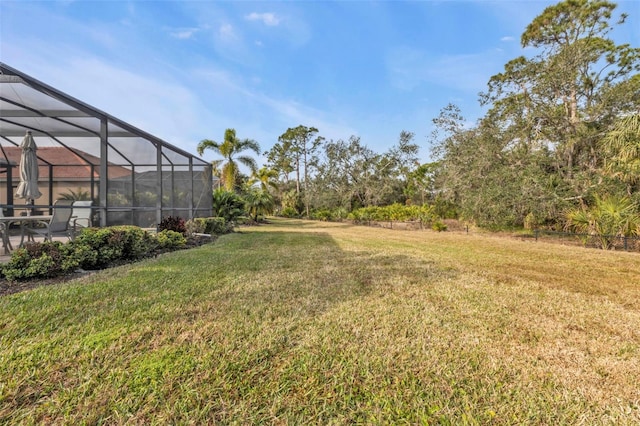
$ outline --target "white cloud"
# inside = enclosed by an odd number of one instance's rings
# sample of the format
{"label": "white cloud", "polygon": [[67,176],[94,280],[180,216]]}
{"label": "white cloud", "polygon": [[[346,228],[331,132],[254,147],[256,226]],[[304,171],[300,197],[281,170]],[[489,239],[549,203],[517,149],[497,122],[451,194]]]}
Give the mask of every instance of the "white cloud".
{"label": "white cloud", "polygon": [[171,30],[169,33],[172,37],[180,39],[189,39],[193,37],[200,29],[198,28],[181,28],[183,29],[179,29]]}
{"label": "white cloud", "polygon": [[508,42],[515,41],[515,37],[511,36],[505,36],[500,39],[500,40],[504,42]]}
{"label": "white cloud", "polygon": [[218,32],[219,37],[223,40],[232,41],[237,40],[238,38],[232,25],[227,23],[223,24],[219,27]]}
{"label": "white cloud", "polygon": [[245,16],[245,19],[252,21],[262,21],[265,25],[270,26],[278,26],[282,20],[276,14],[272,13],[261,13],[253,12],[250,14]]}

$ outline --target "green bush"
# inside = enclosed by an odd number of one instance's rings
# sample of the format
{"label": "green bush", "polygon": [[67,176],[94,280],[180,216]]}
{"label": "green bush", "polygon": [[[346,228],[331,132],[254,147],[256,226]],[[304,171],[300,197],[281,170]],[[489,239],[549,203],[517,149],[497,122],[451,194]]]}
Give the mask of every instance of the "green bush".
{"label": "green bush", "polygon": [[6,278],[10,281],[15,281],[32,279],[37,278],[50,278],[66,274],[73,271],[78,268],[79,264],[69,247],[58,241],[50,242],[41,242],[29,243],[13,252],[10,261],[3,268],[3,272]]}
{"label": "green bush", "polygon": [[185,222],[186,235],[191,236],[195,234],[201,234],[205,232],[206,226],[205,222],[199,218],[190,219]]}
{"label": "green bush", "polygon": [[434,211],[434,207],[427,205],[419,206],[409,205],[409,206],[398,203],[386,206],[373,206],[360,208],[353,211],[349,214],[348,218],[357,222],[378,221],[421,221],[424,223],[431,223],[437,216]]}
{"label": "green bush", "polygon": [[291,207],[285,207],[280,211],[280,215],[281,217],[290,218],[299,218],[300,214],[295,208]]}
{"label": "green bush", "polygon": [[325,221],[329,221],[333,220],[333,217],[332,212],[328,209],[320,209],[322,210],[317,210],[312,212],[311,214],[311,218],[315,220]]}
{"label": "green bush", "polygon": [[158,248],[165,250],[170,250],[179,248],[185,246],[187,241],[185,237],[182,233],[166,229],[159,232],[156,237],[158,245]]}
{"label": "green bush", "polygon": [[[101,269],[117,261],[128,261],[140,259],[152,255],[157,246],[157,241],[146,231],[136,226],[123,225],[104,228],[84,228],[71,244],[78,252],[77,256],[80,260],[82,269]],[[95,252],[93,256],[90,251]]]}
{"label": "green bush", "polygon": [[119,234],[119,241],[121,241],[122,247],[122,259],[127,260],[135,260],[147,257],[153,253],[157,246],[157,242],[150,233],[139,227],[128,225],[112,226],[111,228],[115,234]]}
{"label": "green bush", "polygon": [[[144,230],[135,226],[123,225],[104,228],[84,228],[73,241],[64,244],[58,241],[26,244],[25,247],[14,251],[9,262],[0,268],[6,279],[10,281],[49,278],[67,274],[79,268],[90,270],[101,269],[122,262],[130,262],[156,254],[158,249],[167,250],[177,249],[186,245],[187,239],[179,232],[168,230],[160,231],[156,238]],[[202,218],[201,226],[216,231],[226,229],[226,221],[222,218]]]}
{"label": "green bush", "polygon": [[434,222],[433,222],[431,228],[432,226],[432,229],[438,232],[446,231],[447,229],[447,225],[443,222],[439,220],[438,220]]}
{"label": "green bush", "polygon": [[231,191],[227,191],[223,189],[218,189],[213,192],[213,199],[212,212],[215,217],[222,217],[228,222],[234,222],[240,217],[245,215],[245,202],[239,195]]}
{"label": "green bush", "polygon": [[215,235],[220,235],[228,233],[233,231],[233,223],[226,220],[222,217],[210,217],[206,218],[194,218],[193,220],[194,224],[192,228],[201,230],[200,233]]}
{"label": "green bush", "polygon": [[529,230],[529,231],[537,228],[538,226],[538,221],[536,217],[533,213],[530,212],[525,216],[524,221],[524,229]]}
{"label": "green bush", "polygon": [[347,218],[349,214],[345,208],[339,207],[340,208],[328,209],[329,208],[315,210],[311,212],[311,218],[315,220],[328,221],[340,221]]}

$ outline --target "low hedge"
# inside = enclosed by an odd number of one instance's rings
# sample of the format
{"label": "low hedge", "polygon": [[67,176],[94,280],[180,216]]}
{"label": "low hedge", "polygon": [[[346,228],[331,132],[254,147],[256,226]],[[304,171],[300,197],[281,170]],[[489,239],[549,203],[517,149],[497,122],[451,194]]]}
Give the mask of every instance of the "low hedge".
{"label": "low hedge", "polygon": [[135,226],[122,225],[103,228],[85,228],[74,240],[69,243],[80,258],[80,268],[90,270],[101,269],[119,261],[133,261],[153,255],[158,245],[157,239],[145,230]]}
{"label": "low hedge", "polygon": [[193,233],[202,233],[214,235],[220,235],[232,232],[233,230],[233,222],[228,222],[222,217],[209,217],[205,218],[195,218],[190,220],[187,224],[187,229]]}
{"label": "low hedge", "polygon": [[[186,247],[187,240],[180,232],[164,230],[155,235],[135,226],[122,225],[103,228],[85,228],[71,241],[64,243],[58,241],[29,243],[13,252],[9,262],[0,266],[0,273],[9,281],[50,278],[68,274],[78,269],[93,270],[102,269],[118,264],[132,262],[164,252]],[[201,221],[206,233],[215,234],[230,232],[223,218],[206,218]]]}
{"label": "low hedge", "polygon": [[63,275],[75,271],[79,266],[79,262],[70,246],[57,241],[51,242],[47,242],[40,243],[29,243],[23,248],[18,249],[13,253],[9,262],[2,266],[2,271],[7,280],[12,281],[17,281],[30,279],[38,277],[47,278]]}
{"label": "low hedge", "polygon": [[158,249],[168,251],[178,249],[185,246],[187,242],[187,238],[180,232],[166,229],[159,232],[156,237],[158,245]]}

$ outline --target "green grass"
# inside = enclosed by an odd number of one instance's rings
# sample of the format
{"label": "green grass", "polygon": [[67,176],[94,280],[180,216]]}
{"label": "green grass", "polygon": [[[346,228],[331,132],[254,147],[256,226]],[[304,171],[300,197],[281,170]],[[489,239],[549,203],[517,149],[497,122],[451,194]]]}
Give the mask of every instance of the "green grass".
{"label": "green grass", "polygon": [[270,225],[242,229],[209,245],[106,271],[69,283],[41,288],[0,298],[0,424],[255,424],[639,424],[640,413],[640,256],[487,236],[423,231],[399,231],[317,222],[277,220]]}

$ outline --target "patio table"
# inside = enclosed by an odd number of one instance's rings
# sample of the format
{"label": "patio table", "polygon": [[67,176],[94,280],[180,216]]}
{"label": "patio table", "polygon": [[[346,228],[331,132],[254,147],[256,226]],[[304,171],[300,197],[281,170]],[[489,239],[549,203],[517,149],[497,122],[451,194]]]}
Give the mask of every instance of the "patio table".
{"label": "patio table", "polygon": [[9,234],[9,228],[11,224],[15,223],[20,225],[20,231],[21,229],[20,238],[21,236],[19,247],[23,247],[25,240],[25,228],[31,223],[39,221],[50,221],[53,216],[51,215],[43,215],[41,216],[6,216],[0,217],[0,224],[2,228],[2,242],[4,253],[5,255],[10,253],[13,248],[11,245]]}

